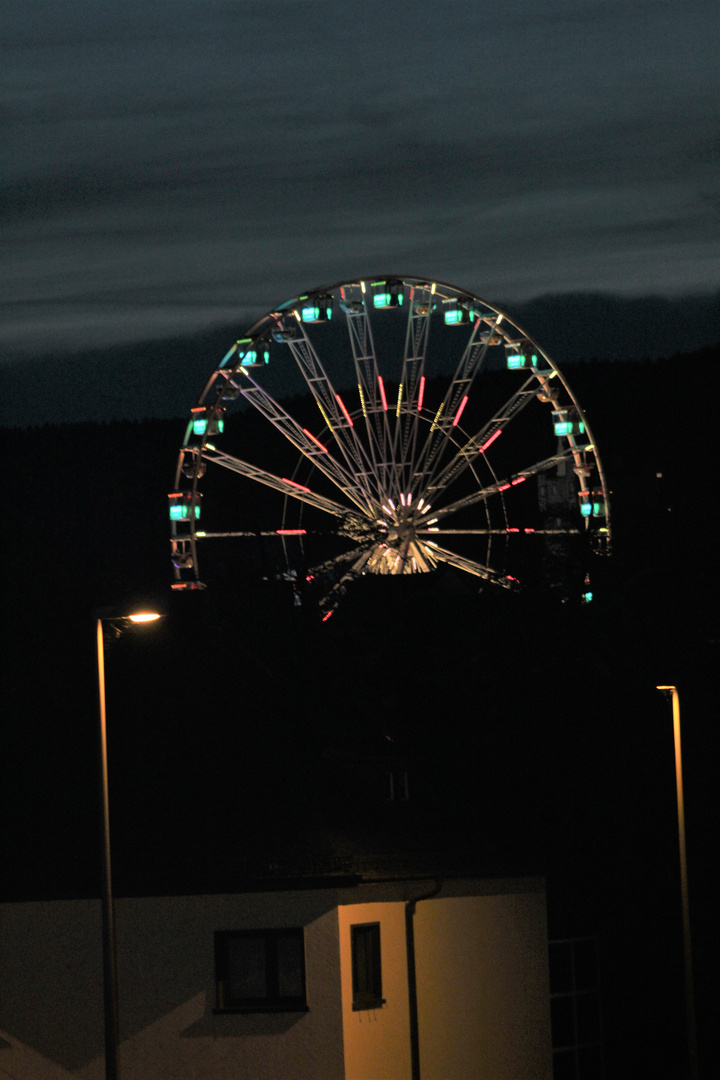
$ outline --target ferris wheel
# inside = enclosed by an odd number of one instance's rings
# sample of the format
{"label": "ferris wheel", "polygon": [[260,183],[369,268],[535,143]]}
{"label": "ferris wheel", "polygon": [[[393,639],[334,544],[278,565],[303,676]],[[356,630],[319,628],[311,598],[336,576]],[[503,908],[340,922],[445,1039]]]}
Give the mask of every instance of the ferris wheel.
{"label": "ferris wheel", "polygon": [[[413,277],[383,276],[338,283],[292,298],[262,317],[229,349],[209,379],[191,415],[177,465],[174,491],[169,495],[174,589],[203,589],[198,552],[216,541],[237,543],[258,536],[281,548],[283,565],[276,573],[290,584],[296,605],[313,596],[324,619],[330,618],[350,583],[364,575],[424,575],[446,565],[504,589],[519,590],[527,564],[576,545],[588,552],[609,553],[611,534],[607,489],[600,458],[586,418],[562,374],[540,346],[505,313],[471,293],[445,283]],[[263,524],[243,522],[244,511],[261,505],[268,518]],[[243,445],[242,432],[255,416],[255,422],[253,446]],[[588,576],[583,577],[582,597],[591,598]]]}

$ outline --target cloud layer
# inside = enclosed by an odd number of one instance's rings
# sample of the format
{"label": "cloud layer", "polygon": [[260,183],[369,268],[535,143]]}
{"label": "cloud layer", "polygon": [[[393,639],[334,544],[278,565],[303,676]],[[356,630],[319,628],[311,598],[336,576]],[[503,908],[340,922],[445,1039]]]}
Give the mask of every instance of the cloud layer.
{"label": "cloud layer", "polygon": [[700,292],[717,286],[716,158],[713,143],[715,5],[703,0],[511,0],[505,4],[374,0],[339,7],[325,0],[175,0],[165,3],[30,0],[9,13],[3,60],[5,135],[3,348],[8,352],[140,340],[230,322],[237,310],[263,310],[311,285],[384,268],[444,278],[491,298],[524,300],[541,293],[606,289],[632,294]]}

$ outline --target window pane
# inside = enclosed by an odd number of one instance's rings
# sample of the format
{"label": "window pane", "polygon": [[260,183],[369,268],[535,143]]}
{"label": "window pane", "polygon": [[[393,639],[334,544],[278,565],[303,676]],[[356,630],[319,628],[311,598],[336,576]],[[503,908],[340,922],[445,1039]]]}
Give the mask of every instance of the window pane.
{"label": "window pane", "polygon": [[565,992],[573,990],[572,961],[572,945],[568,942],[552,942],[549,947],[550,987],[551,993]]}
{"label": "window pane", "polygon": [[372,946],[370,935],[366,932],[357,932],[356,937],[355,959],[356,975],[355,981],[356,989],[359,993],[371,992],[373,988],[372,967]]}
{"label": "window pane", "polygon": [[552,1035],[553,1046],[558,1048],[574,1046],[576,1041],[574,1009],[574,998],[570,996],[551,998]]}
{"label": "window pane", "polygon": [[228,963],[227,996],[232,999],[253,998],[265,997],[268,993],[267,982],[266,947],[264,938],[259,936],[240,936],[231,938],[228,942]]}
{"label": "window pane", "polygon": [[295,997],[300,998],[304,997],[303,978],[303,945],[302,938],[296,934],[279,936],[277,940],[278,990],[278,997]]}
{"label": "window pane", "polygon": [[553,1080],[578,1080],[576,1064],[576,1056],[574,1050],[555,1052],[553,1059]]}
{"label": "window pane", "polygon": [[361,924],[351,926],[352,967],[353,1004],[355,1008],[373,1008],[381,1003],[382,993],[380,938],[380,924]]}
{"label": "window pane", "polygon": [[588,993],[577,996],[576,1001],[578,1043],[600,1042],[600,1012],[598,995],[594,993]]}
{"label": "window pane", "polygon": [[598,985],[598,970],[596,944],[594,940],[586,940],[575,943],[574,965],[575,971],[575,990],[595,989]]}
{"label": "window pane", "polygon": [[579,1072],[580,1080],[602,1080],[603,1074],[603,1069],[601,1049],[598,1045],[591,1047],[580,1047],[578,1051]]}

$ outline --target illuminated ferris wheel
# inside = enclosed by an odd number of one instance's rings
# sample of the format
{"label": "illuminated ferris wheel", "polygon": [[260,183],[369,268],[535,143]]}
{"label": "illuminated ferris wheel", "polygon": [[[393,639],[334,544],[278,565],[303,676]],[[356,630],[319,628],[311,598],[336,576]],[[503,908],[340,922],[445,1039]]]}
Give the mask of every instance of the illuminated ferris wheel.
{"label": "illuminated ferris wheel", "polygon": [[[350,583],[364,575],[426,575],[445,564],[505,589],[520,589],[528,557],[580,545],[585,551],[607,553],[610,543],[610,517],[603,469],[588,423],[561,372],[535,341],[498,308],[456,287],[411,276],[351,280],[295,297],[263,316],[227,351],[192,410],[170,499],[173,589],[201,589],[199,551],[215,541],[232,542],[241,560],[243,538],[260,536],[282,549],[282,577],[289,582],[297,605],[312,597],[325,620],[332,614]],[[247,427],[251,409],[261,418],[262,434],[246,460],[247,446],[231,436]],[[243,512],[262,504],[268,521],[248,527]],[[213,489],[213,476],[221,473],[226,481]],[[591,596],[585,576],[583,598]]]}

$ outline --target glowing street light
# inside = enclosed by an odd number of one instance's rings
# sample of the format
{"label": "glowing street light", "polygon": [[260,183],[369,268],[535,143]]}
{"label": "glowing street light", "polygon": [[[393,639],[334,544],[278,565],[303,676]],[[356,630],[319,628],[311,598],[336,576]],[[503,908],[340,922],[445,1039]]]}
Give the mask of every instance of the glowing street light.
{"label": "glowing street light", "polygon": [[111,865],[107,739],[103,622],[129,622],[135,624],[143,624],[155,621],[162,617],[161,613],[149,610],[121,611],[110,609],[103,609],[95,612],[101,769],[103,840],[102,936],[103,944],[103,965],[105,1080],[119,1080],[119,1019],[117,985],[117,964]]}
{"label": "glowing street light", "polygon": [[672,700],[674,742],[680,866],[683,930],[688,1059],[689,1076],[690,1080],[697,1080],[698,1071],[696,1029],[692,964],[691,935],[690,929],[685,824],[681,746],[680,703],[677,687],[673,685],[659,685],[655,687]]}

